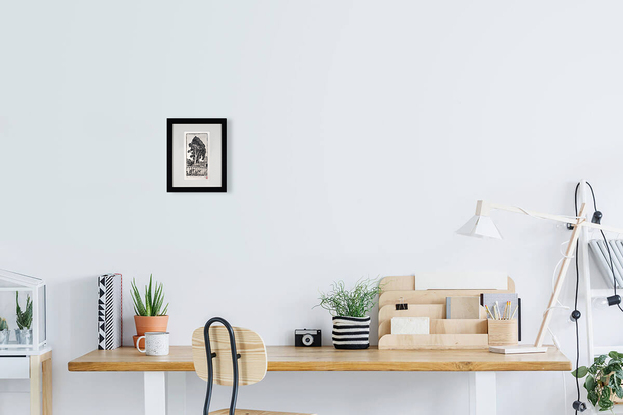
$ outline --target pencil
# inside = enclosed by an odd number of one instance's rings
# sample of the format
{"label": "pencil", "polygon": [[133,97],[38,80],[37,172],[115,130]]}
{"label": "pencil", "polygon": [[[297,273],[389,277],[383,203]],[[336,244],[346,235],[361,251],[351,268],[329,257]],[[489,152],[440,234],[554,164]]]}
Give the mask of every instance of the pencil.
{"label": "pencil", "polygon": [[498,301],[497,300],[494,305],[494,310],[496,315],[496,319],[500,319],[499,306]]}
{"label": "pencil", "polygon": [[487,314],[492,318],[490,319],[495,319],[491,312],[490,311],[487,305],[485,305],[485,307]]}
{"label": "pencil", "polygon": [[514,318],[518,308],[518,306],[516,306],[511,318],[512,319]]}

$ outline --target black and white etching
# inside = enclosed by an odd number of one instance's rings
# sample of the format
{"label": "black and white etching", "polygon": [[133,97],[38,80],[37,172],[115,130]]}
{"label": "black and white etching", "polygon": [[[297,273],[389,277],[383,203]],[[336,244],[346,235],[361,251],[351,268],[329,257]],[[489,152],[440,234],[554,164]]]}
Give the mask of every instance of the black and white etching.
{"label": "black and white etching", "polygon": [[208,137],[209,133],[205,132],[201,133],[185,133],[186,151],[186,171],[185,178],[190,180],[197,179],[208,179],[208,141],[209,143]]}

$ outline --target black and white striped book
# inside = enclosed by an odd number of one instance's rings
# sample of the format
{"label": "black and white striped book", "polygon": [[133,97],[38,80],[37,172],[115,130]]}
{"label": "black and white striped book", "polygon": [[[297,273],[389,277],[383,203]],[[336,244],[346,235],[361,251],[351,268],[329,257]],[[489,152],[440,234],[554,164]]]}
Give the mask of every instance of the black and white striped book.
{"label": "black and white striped book", "polygon": [[370,317],[347,317],[335,316],[333,320],[332,342],[336,349],[365,349],[369,347],[370,321]]}
{"label": "black and white striped book", "polygon": [[123,327],[122,318],[122,275],[117,273],[115,274],[106,274],[98,277],[98,349],[103,350],[112,350],[122,346],[122,340]]}

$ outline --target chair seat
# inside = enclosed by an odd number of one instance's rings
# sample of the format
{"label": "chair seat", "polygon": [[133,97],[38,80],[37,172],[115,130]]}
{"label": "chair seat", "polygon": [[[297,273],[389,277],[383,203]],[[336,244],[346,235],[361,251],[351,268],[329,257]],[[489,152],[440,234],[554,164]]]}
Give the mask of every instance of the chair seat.
{"label": "chair seat", "polygon": [[[236,409],[235,412],[236,415],[317,415],[315,414],[308,414],[288,412],[279,412],[258,410],[254,410]],[[229,408],[220,410],[209,412],[209,415],[229,415]]]}

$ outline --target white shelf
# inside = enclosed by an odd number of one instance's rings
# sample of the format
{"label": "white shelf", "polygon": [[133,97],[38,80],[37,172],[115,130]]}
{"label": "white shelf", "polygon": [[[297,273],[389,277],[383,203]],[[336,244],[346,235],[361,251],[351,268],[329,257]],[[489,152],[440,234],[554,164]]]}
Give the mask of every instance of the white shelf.
{"label": "white shelf", "polygon": [[[607,288],[609,289],[591,289],[591,296],[592,298],[601,297],[608,297],[614,295],[614,292],[612,288]],[[617,294],[623,294],[623,289],[619,288],[617,288]]]}
{"label": "white shelf", "polygon": [[38,350],[34,350],[27,348],[18,348],[0,349],[0,359],[4,357],[26,356],[37,355],[41,355],[46,353],[52,350],[51,346],[45,345]]}

